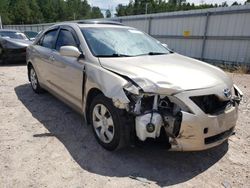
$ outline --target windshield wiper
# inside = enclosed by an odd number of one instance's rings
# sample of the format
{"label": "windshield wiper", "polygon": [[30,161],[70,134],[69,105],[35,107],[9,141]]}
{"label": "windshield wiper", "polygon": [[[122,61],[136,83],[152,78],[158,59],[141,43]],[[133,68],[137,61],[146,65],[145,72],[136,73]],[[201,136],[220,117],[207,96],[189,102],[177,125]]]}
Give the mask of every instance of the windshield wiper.
{"label": "windshield wiper", "polygon": [[164,55],[169,53],[156,52],[149,52],[148,53],[137,55],[139,56],[151,55],[149,56],[157,55]]}
{"label": "windshield wiper", "polygon": [[150,52],[146,55],[163,55],[168,53],[155,52]]}
{"label": "windshield wiper", "polygon": [[132,56],[124,54],[123,54],[113,53],[115,54],[105,55],[96,55],[96,57],[132,57]]}

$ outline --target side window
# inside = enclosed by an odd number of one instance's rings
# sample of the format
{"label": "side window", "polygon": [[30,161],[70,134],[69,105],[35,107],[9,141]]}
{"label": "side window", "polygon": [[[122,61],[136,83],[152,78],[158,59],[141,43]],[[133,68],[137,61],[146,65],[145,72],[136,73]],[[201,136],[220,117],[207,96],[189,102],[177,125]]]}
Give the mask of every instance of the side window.
{"label": "side window", "polygon": [[74,38],[72,33],[70,31],[63,29],[61,29],[59,33],[58,38],[56,44],[56,50],[59,51],[62,46],[73,46],[77,47],[77,44]]}
{"label": "side window", "polygon": [[42,35],[42,32],[38,34],[36,38],[40,38],[35,42],[35,45],[41,45],[42,43],[42,41],[44,37],[44,35]]}
{"label": "side window", "polygon": [[41,46],[43,41],[44,36],[43,36],[36,42],[36,46],[37,45]]}
{"label": "side window", "polygon": [[57,30],[53,30],[48,32],[43,36],[43,40],[41,42],[41,46],[52,49],[53,48],[53,44],[54,44],[56,38]]}

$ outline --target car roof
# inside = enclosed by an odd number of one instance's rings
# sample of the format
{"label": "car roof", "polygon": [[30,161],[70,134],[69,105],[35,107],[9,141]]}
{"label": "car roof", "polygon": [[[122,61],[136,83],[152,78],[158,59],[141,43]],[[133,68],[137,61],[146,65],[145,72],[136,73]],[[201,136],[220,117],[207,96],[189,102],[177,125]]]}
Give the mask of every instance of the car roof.
{"label": "car roof", "polygon": [[118,25],[104,24],[76,24],[81,28],[93,27],[98,28],[106,27],[113,28],[130,28],[127,26],[122,25]]}
{"label": "car roof", "polygon": [[77,26],[81,28],[88,27],[114,27],[127,28],[131,28],[127,26],[126,26],[119,22],[111,21],[94,20],[82,20],[84,21],[70,22],[65,22],[59,23],[55,25],[54,26],[54,27],[59,26],[67,25],[69,26],[73,26],[71,27]]}
{"label": "car roof", "polygon": [[79,21],[76,23],[81,24],[101,24],[104,25],[102,24],[109,25],[124,25],[122,23],[114,21],[99,20],[82,20],[84,21]]}

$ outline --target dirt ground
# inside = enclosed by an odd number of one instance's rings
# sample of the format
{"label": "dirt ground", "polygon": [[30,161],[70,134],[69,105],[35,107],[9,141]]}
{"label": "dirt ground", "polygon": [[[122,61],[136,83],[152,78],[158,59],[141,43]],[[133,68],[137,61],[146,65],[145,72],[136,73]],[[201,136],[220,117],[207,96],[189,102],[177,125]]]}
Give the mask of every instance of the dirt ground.
{"label": "dirt ground", "polygon": [[[84,125],[82,117],[48,93],[40,95],[34,94],[29,85],[27,78],[26,66],[20,66],[8,66],[0,67],[0,188],[27,187],[72,187],[76,188],[85,187],[162,187],[166,186],[181,187],[250,187],[250,75],[231,74],[235,82],[241,88],[245,95],[244,99],[240,107],[239,117],[235,135],[229,138],[229,142],[215,148],[201,152],[170,152],[156,144],[146,144],[140,147],[132,148],[116,152],[107,152],[97,144],[89,127]],[[141,177],[136,180],[130,177]]]}

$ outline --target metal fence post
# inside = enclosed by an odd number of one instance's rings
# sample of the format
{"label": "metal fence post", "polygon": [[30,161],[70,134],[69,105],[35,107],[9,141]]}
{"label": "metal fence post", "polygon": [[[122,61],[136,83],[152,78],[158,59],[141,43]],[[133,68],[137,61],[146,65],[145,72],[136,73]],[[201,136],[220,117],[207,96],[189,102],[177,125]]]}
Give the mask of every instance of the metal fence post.
{"label": "metal fence post", "polygon": [[206,47],[207,34],[208,26],[209,22],[210,12],[207,12],[206,16],[205,25],[203,39],[202,45],[201,56],[202,61],[204,59],[205,45]]}
{"label": "metal fence post", "polygon": [[152,17],[149,17],[148,20],[148,34],[151,35],[151,27]]}
{"label": "metal fence post", "polygon": [[4,28],[2,26],[2,24],[1,15],[0,18],[0,29]]}

